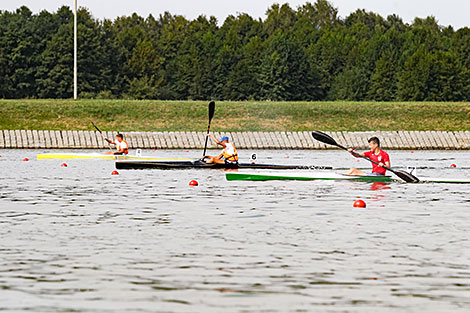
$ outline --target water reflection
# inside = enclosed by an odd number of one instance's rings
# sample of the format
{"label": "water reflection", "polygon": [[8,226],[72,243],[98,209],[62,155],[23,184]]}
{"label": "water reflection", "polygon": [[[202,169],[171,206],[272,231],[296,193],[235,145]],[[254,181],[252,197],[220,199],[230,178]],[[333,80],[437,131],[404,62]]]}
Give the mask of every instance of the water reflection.
{"label": "water reflection", "polygon": [[[466,312],[470,304],[470,278],[468,224],[470,217],[468,187],[464,185],[451,186],[427,184],[411,185],[395,183],[329,182],[226,182],[223,171],[197,170],[175,171],[121,171],[119,176],[110,176],[115,166],[107,161],[72,161],[66,169],[59,166],[63,162],[51,160],[34,161],[35,151],[8,151],[2,151],[0,190],[0,311],[29,312],[224,312],[367,311],[408,312],[410,307],[423,312]],[[335,151],[269,151],[270,163],[325,164],[344,168],[343,152]],[[414,153],[432,161],[419,173],[428,176],[453,175],[447,167],[446,152]],[[393,152],[394,165],[419,163],[406,152]],[[351,210],[352,202],[359,197],[368,201],[368,210]],[[455,153],[453,163],[464,164],[470,153]],[[200,182],[199,187],[191,188],[187,183],[194,178]],[[175,151],[157,151],[160,155],[175,156]],[[200,151],[192,151],[184,156],[200,156]],[[21,161],[26,156],[32,160],[27,165]],[[251,152],[239,151],[249,156]]]}
{"label": "water reflection", "polygon": [[391,188],[389,183],[377,182],[375,182],[371,184],[371,188],[369,188],[373,191],[386,190],[390,190]]}

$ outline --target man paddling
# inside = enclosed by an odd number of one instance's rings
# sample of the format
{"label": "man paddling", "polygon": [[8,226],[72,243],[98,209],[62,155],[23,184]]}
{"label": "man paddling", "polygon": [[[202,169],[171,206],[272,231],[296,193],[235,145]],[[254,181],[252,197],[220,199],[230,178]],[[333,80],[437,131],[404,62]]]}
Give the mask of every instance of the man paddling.
{"label": "man paddling", "polygon": [[380,141],[377,137],[373,137],[368,140],[369,144],[370,151],[360,154],[355,152],[351,149],[347,149],[353,156],[358,157],[359,154],[370,159],[380,164],[378,165],[372,162],[372,173],[367,174],[363,171],[359,170],[355,168],[351,168],[346,174],[348,175],[365,176],[385,176],[387,170],[382,166],[390,167],[390,159],[388,154],[384,151],[380,149]]}
{"label": "man paddling", "polygon": [[123,135],[121,134],[117,134],[116,137],[116,141],[112,141],[107,138],[104,138],[108,143],[116,145],[116,147],[117,151],[111,151],[104,153],[106,154],[123,155],[127,155],[129,151],[128,144],[123,138]]}
{"label": "man paddling", "polygon": [[218,141],[212,134],[208,134],[211,138],[216,144],[220,145],[224,148],[222,152],[216,157],[212,156],[203,156],[203,160],[206,158],[210,159],[205,163],[210,164],[214,163],[221,164],[234,164],[234,165],[238,164],[238,156],[237,151],[233,143],[228,142],[230,137],[224,136]]}

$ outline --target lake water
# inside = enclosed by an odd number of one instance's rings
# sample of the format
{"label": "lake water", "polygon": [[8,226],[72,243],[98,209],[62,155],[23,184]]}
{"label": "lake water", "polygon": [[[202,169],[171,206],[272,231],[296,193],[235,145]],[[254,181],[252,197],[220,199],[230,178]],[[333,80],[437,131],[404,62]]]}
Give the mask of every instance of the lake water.
{"label": "lake water", "polygon": [[[119,176],[111,176],[115,164],[110,160],[67,160],[68,168],[61,167],[62,160],[36,160],[37,150],[0,150],[0,312],[470,312],[470,185],[337,182],[228,182],[220,170],[177,170],[121,171]],[[393,165],[402,168],[418,166],[418,175],[441,177],[470,177],[470,152],[390,151]],[[353,166],[370,167],[365,160],[358,162],[343,151],[257,151],[259,162],[288,164],[329,165],[343,169]],[[200,151],[145,151],[144,155],[198,157]],[[367,209],[353,209],[352,204],[358,197],[367,202]],[[187,185],[192,178],[199,181],[198,188]],[[253,151],[243,151],[239,154],[246,160]],[[32,161],[22,162],[26,156]]]}

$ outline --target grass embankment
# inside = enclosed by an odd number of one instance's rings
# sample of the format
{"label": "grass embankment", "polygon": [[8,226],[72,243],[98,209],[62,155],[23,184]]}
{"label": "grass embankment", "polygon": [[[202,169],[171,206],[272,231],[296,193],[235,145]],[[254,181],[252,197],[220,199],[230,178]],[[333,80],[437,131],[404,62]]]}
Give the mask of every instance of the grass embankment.
{"label": "grass embankment", "polygon": [[[215,115],[211,127],[212,131],[306,131],[314,129],[329,131],[407,130],[430,130],[453,131],[470,130],[470,103],[434,103],[426,102],[408,103],[344,102],[217,102]],[[129,131],[203,131],[207,128],[208,112],[208,102],[182,101],[139,101],[117,100],[0,100],[0,129],[9,130],[23,129],[50,130],[94,130],[90,121],[94,121],[102,130]]]}

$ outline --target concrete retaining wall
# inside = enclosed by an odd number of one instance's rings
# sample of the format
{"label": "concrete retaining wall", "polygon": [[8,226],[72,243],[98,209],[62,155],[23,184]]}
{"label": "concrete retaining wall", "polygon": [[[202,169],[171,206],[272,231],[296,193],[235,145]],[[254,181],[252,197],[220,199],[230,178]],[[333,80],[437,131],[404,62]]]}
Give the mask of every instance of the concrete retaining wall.
{"label": "concrete retaining wall", "polygon": [[[379,131],[375,132],[326,132],[346,147],[352,147],[360,149],[368,149],[367,139],[372,136],[380,137],[383,149],[421,149],[426,150],[441,149],[470,150],[470,131],[448,132],[424,131]],[[91,131],[48,131],[26,130],[2,130],[0,134],[0,148],[39,149],[105,149],[109,146],[103,139],[100,133]],[[227,132],[223,134],[229,136],[238,149],[334,149],[334,147],[327,146],[313,139],[310,132]],[[123,134],[132,149],[138,148],[147,149],[200,149],[204,147],[205,137],[205,132],[129,132]],[[114,138],[115,133],[105,131],[105,137]],[[210,139],[208,148],[217,148]],[[222,133],[213,133],[218,139]]]}

